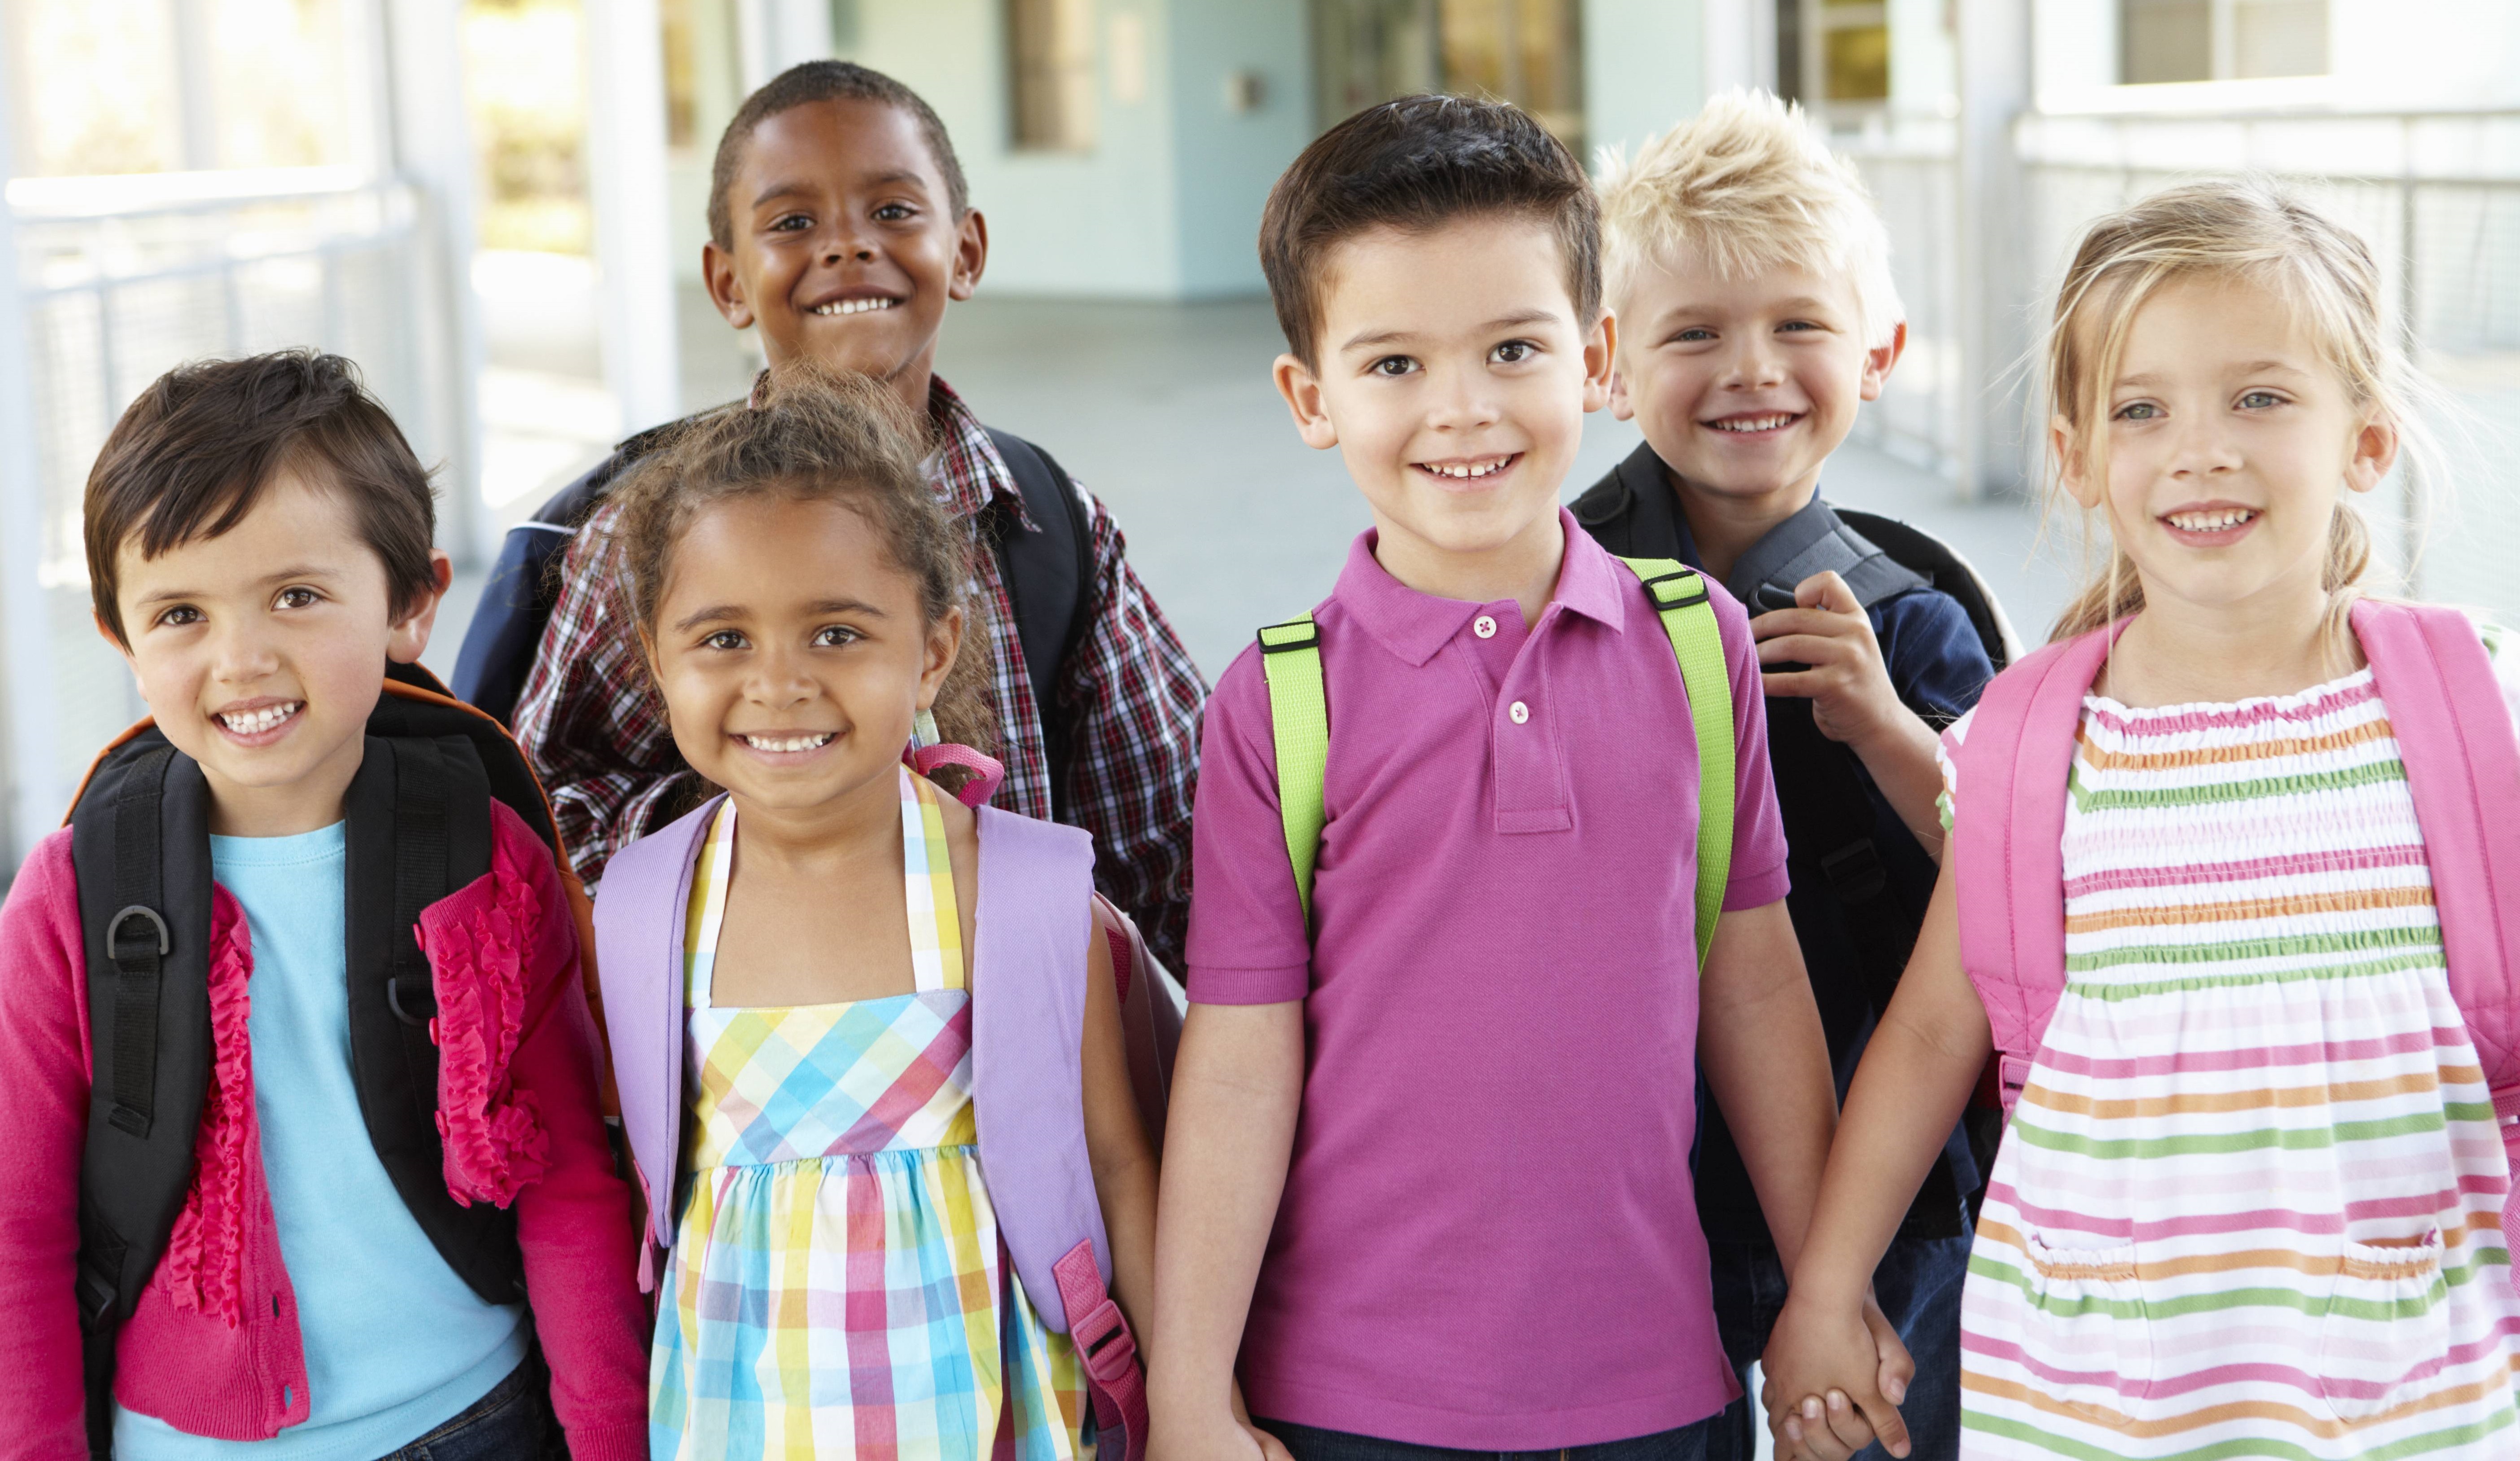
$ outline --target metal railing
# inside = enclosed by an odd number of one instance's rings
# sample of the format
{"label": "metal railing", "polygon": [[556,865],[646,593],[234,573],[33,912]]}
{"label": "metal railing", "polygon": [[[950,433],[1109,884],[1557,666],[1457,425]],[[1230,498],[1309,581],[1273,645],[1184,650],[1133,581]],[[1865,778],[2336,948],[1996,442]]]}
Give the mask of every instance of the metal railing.
{"label": "metal railing", "polygon": [[[2241,171],[2275,176],[2364,238],[2384,274],[2392,324],[2448,407],[2434,425],[2452,479],[2425,482],[2373,514],[2417,593],[2474,605],[2520,623],[2520,579],[2504,556],[2520,539],[2520,455],[2503,435],[2520,418],[2520,112],[2354,113],[2303,110],[2241,114],[2137,113],[2032,114],[2015,124],[2014,141],[2025,174],[2027,260],[2042,297],[1987,302],[2022,312],[2033,336],[2076,239],[2092,218],[2179,181]],[[1857,437],[1939,471],[1955,475],[1985,413],[2024,411],[2019,388],[2001,398],[1977,398],[1958,367],[1961,291],[1975,286],[1958,277],[1959,204],[1948,127],[1922,122],[1834,138],[1864,172],[1893,237],[1893,266],[1910,317],[1910,349],[1880,401],[1865,410]],[[2408,522],[2419,535],[2402,541],[2389,528]]]}
{"label": "metal railing", "polygon": [[44,541],[33,565],[44,593],[51,685],[9,684],[6,694],[46,696],[54,714],[61,785],[73,785],[86,756],[143,711],[127,672],[91,624],[80,524],[85,478],[114,421],[133,397],[166,369],[188,360],[296,346],[317,346],[351,358],[428,461],[451,450],[442,389],[433,386],[432,340],[443,333],[432,319],[421,201],[410,187],[335,169],[288,169],[267,172],[17,181],[8,186],[25,317]]}

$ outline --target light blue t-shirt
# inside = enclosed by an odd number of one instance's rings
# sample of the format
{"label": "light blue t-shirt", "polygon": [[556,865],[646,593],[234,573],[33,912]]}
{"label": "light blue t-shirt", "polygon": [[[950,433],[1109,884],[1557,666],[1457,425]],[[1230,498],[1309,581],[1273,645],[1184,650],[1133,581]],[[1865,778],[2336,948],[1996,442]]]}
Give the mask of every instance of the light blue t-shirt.
{"label": "light blue t-shirt", "polygon": [[522,1306],[487,1304],[445,1263],[401,1200],[370,1142],[353,1081],[347,1007],[344,824],[279,839],[210,837],[213,877],[242,905],[252,940],[249,1032],[261,1151],[287,1271],[296,1299],[310,1392],[310,1419],[266,1441],[228,1441],[189,1436],[153,1417],[118,1409],[112,1440],[118,1461],[367,1461],[402,1447],[472,1406],[524,1359],[528,1341]]}

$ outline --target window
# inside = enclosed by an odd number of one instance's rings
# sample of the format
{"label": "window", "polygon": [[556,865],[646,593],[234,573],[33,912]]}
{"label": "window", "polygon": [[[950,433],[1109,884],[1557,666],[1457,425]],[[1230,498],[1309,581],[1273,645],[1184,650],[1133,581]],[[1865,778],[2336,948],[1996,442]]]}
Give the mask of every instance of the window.
{"label": "window", "polygon": [[1088,152],[1095,146],[1097,73],[1095,0],[1007,0],[1007,20],[1013,147],[1030,151]]}
{"label": "window", "polygon": [[1778,91],[1809,106],[1827,103],[1868,103],[1886,100],[1890,93],[1890,46],[1889,6],[1879,0],[1780,0],[1778,9]]}
{"label": "window", "polygon": [[1435,91],[1508,101],[1528,111],[1580,157],[1583,152],[1581,0],[1316,0],[1313,8],[1320,123],[1325,128],[1369,106],[1407,95]]}
{"label": "window", "polygon": [[2325,74],[2329,70],[2326,0],[2121,0],[2121,77],[2130,84]]}

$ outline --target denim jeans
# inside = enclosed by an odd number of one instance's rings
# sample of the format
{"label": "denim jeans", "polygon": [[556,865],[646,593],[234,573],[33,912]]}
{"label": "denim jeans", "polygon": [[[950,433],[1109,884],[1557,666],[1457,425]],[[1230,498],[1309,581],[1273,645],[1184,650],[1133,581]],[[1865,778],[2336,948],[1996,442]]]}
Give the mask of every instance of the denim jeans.
{"label": "denim jeans", "polygon": [[422,1438],[388,1454],[381,1461],[538,1461],[547,1455],[566,1455],[557,1445],[560,1431],[550,1406],[548,1370],[533,1353],[475,1403]]}
{"label": "denim jeans", "polygon": [[[1955,1461],[1959,1432],[1959,1308],[1971,1239],[1960,1237],[1894,1240],[1874,1274],[1874,1294],[1910,1350],[1916,1369],[1900,1411],[1912,1442],[1911,1461]],[[1710,1242],[1715,1305],[1722,1342],[1747,1392],[1749,1371],[1766,1347],[1786,1294],[1785,1278],[1774,1247],[1763,1243]],[[1753,1393],[1715,1419],[1706,1461],[1751,1461],[1766,1412]],[[1888,1453],[1876,1444],[1860,1453],[1856,1461],[1889,1461]]]}
{"label": "denim jeans", "polygon": [[1254,1424],[1280,1438],[1296,1461],[1708,1461],[1708,1438],[1720,1415],[1688,1426],[1639,1438],[1581,1446],[1526,1451],[1495,1452],[1433,1447],[1256,1418]]}

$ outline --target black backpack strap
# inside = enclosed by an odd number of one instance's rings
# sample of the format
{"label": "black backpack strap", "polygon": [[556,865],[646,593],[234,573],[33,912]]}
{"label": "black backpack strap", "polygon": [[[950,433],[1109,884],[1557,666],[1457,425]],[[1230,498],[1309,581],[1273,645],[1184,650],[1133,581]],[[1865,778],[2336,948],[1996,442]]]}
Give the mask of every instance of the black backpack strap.
{"label": "black backpack strap", "polygon": [[1055,812],[1065,811],[1072,751],[1058,698],[1058,676],[1091,624],[1095,561],[1090,519],[1080,493],[1057,461],[1031,441],[992,428],[987,433],[1007,464],[1037,531],[1023,531],[1010,514],[997,513],[990,524],[992,543],[1014,609],[1017,630],[1048,749]]}
{"label": "black backpack strap", "polygon": [[1864,608],[1926,585],[1927,579],[1908,569],[1847,525],[1817,495],[1804,509],[1767,532],[1735,564],[1726,585],[1752,615],[1795,606],[1794,590],[1804,580],[1821,571],[1837,571]]}
{"label": "black backpack strap", "polygon": [[369,737],[361,765],[344,799],[347,817],[345,961],[354,1086],[371,1142],[408,1210],[451,1268],[486,1302],[513,1303],[521,1296],[521,1272],[513,1213],[486,1204],[462,1207],[445,1190],[442,1138],[437,1130],[438,1058],[430,1024],[436,1013],[433,974],[415,935],[422,911],[490,871],[492,784],[474,742],[465,734],[434,736]]}
{"label": "black backpack strap", "polygon": [[80,1242],[73,1284],[81,1322],[90,1446],[100,1457],[111,1449],[114,1343],[162,1253],[190,1183],[196,1135],[212,1059],[206,982],[210,904],[205,788],[197,765],[153,733],[137,738],[99,768],[73,816],[73,862],[78,884],[93,1072],[80,1184]]}

